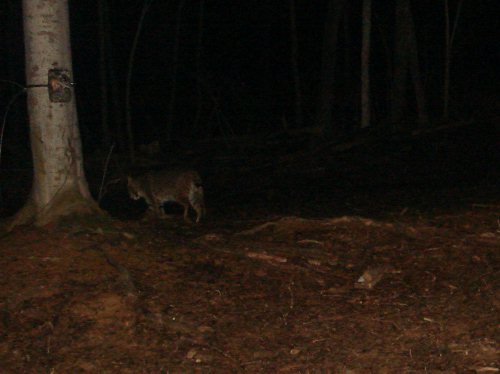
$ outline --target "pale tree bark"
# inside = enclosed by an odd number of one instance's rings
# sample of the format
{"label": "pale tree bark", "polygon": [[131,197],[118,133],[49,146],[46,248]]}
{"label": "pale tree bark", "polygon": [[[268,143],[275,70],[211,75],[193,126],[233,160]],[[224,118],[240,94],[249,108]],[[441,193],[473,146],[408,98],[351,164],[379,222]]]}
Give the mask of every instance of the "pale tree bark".
{"label": "pale tree bark", "polygon": [[[90,214],[101,212],[90,194],[84,173],[81,143],[77,120],[77,114],[74,93],[70,102],[58,103],[50,102],[47,87],[30,87],[28,91],[28,108],[30,127],[30,136],[33,159],[34,174],[31,194],[26,204],[13,218],[9,225],[9,229],[20,224],[32,223],[42,225],[57,221],[61,218],[69,215]],[[72,75],[72,63],[70,45],[68,4],[67,0],[23,0],[23,11],[27,86],[47,84],[49,69],[56,68],[67,69]]]}
{"label": "pale tree bark", "polygon": [[370,124],[370,77],[369,73],[370,53],[371,15],[371,0],[363,0],[362,13],[362,39],[361,62],[361,128],[367,128]]}

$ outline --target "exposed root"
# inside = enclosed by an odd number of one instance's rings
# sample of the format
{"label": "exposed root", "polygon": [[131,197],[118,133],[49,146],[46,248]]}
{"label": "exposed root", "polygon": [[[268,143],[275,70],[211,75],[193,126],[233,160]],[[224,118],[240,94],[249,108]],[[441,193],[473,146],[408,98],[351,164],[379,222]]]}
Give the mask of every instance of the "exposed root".
{"label": "exposed root", "polygon": [[9,219],[5,226],[6,231],[11,231],[17,226],[33,224],[36,226],[44,226],[53,223],[58,223],[60,220],[69,216],[78,216],[101,215],[105,214],[91,198],[84,197],[77,191],[68,190],[62,193],[58,193],[49,204],[41,207],[36,206],[33,198],[29,198],[27,202],[13,217]]}

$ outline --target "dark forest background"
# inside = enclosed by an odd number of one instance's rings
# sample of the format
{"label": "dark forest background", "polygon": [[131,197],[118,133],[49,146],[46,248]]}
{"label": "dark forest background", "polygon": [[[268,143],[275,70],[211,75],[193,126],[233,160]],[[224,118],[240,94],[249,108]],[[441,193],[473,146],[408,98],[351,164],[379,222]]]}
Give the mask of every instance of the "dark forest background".
{"label": "dark forest background", "polygon": [[[115,153],[127,159],[126,104],[125,94],[130,54],[142,11],[147,7],[134,58],[131,80],[130,113],[134,146],[139,147],[159,140],[164,162],[211,145],[219,152],[237,142],[241,150],[241,139],[253,140],[272,135],[280,139],[299,138],[293,145],[294,149],[280,148],[269,153],[311,150],[322,144],[334,150],[334,145],[345,144],[362,138],[389,139],[395,135],[465,124],[467,129],[453,149],[458,152],[480,154],[477,164],[486,163],[494,168],[500,113],[500,50],[499,45],[500,3],[495,0],[422,0],[410,2],[428,121],[418,123],[415,94],[411,82],[406,87],[404,111],[395,123],[391,118],[391,92],[395,83],[397,24],[396,9],[401,0],[372,1],[370,76],[371,118],[368,128],[360,129],[360,59],[362,20],[361,15],[362,1],[321,0],[315,1],[161,1],[88,0],[69,2],[70,9],[74,75],[80,124],[86,158],[90,159],[92,154],[107,152],[111,144],[116,143]],[[4,0],[0,6],[0,104],[3,113],[20,88],[5,81],[24,83],[24,62],[21,0]],[[30,165],[28,130],[25,100],[22,96],[13,102],[5,119],[2,166],[5,170]],[[332,114],[327,131],[322,126],[318,112],[324,74],[325,30],[333,21],[331,8],[339,9],[332,84],[328,87]],[[443,114],[445,51],[446,2],[452,29],[457,16],[456,31],[451,52],[450,77],[450,102],[448,114]],[[295,7],[295,28],[297,37],[296,76],[291,62],[292,38],[290,23],[292,3]],[[428,152],[433,146],[426,145],[411,157],[422,158],[422,163],[432,163],[436,155]],[[300,84],[301,113],[299,119],[294,81],[298,76]],[[391,157],[398,158],[397,142],[385,142]],[[265,150],[249,148],[246,160]],[[103,92],[108,96],[103,105]]]}
{"label": "dark forest background", "polygon": [[[197,127],[193,127],[198,82],[196,59],[198,47],[200,1],[185,1],[181,11],[177,76],[177,96],[172,126],[173,138],[203,138],[225,134],[230,131],[240,135],[279,131],[285,118],[290,126],[294,125],[294,98],[290,54],[290,1],[208,1],[204,3],[202,46],[202,119]],[[178,1],[153,1],[145,19],[136,54],[132,80],[132,116],[137,142],[146,143],[156,139],[169,116],[166,112],[172,83],[172,62]],[[497,0],[463,1],[454,43],[451,77],[451,116],[455,118],[470,118],[478,102],[497,92],[500,79],[498,35],[499,7]],[[70,1],[74,70],[82,132],[87,146],[99,145],[103,138],[99,127],[101,113],[100,96],[98,1]],[[335,121],[359,121],[359,68],[361,13],[360,1],[348,1],[345,5],[339,32],[334,91]],[[412,1],[412,7],[417,34],[420,62],[431,118],[440,118],[442,102],[442,78],[444,62],[444,1]],[[328,1],[298,1],[296,5],[299,71],[303,93],[305,125],[312,126],[321,75],[321,56]],[[108,83],[117,85],[118,102],[123,110],[126,73],[131,46],[144,2],[108,0],[107,30],[109,37],[106,50]],[[394,46],[394,0],[373,1],[373,13],[371,70],[373,126],[381,125],[388,114],[387,104],[390,81],[387,58]],[[9,0],[1,7],[2,27],[0,70],[3,78],[24,84],[24,71],[21,2]],[[1,84],[2,104],[7,102],[15,87]],[[450,1],[449,6],[452,18],[459,1]],[[13,112],[23,112],[24,104],[20,99]],[[410,106],[408,116],[413,115]],[[9,122],[18,123],[10,117]]]}

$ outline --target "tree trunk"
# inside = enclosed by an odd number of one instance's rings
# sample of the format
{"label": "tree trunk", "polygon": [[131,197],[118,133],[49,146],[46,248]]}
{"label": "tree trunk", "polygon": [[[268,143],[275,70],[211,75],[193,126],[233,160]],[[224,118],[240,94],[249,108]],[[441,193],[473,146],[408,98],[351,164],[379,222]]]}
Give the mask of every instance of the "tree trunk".
{"label": "tree trunk", "polygon": [[295,110],[295,123],[296,127],[302,127],[303,122],[302,99],[301,86],[299,66],[298,57],[298,39],[297,35],[296,14],[296,5],[295,0],[290,0],[290,25],[291,47],[291,63],[294,86]]}
{"label": "tree trunk", "polygon": [[[63,217],[74,214],[87,214],[96,213],[100,211],[90,194],[84,173],[81,141],[78,126],[74,90],[72,89],[72,99],[68,102],[50,102],[47,87],[30,87],[28,91],[28,105],[31,145],[33,157],[34,175],[31,194],[27,203],[14,217],[10,224],[10,228],[20,224],[33,223],[43,225],[54,222]],[[54,0],[49,2],[42,0],[23,0],[23,10],[26,64],[26,76],[27,86],[47,84],[49,70],[55,67],[66,69],[72,74],[72,65],[70,45],[68,4],[66,0]]]}
{"label": "tree trunk", "polygon": [[367,128],[370,124],[370,77],[369,73],[370,53],[371,16],[371,0],[363,0],[362,15],[362,40],[361,63],[361,128]]}
{"label": "tree trunk", "polygon": [[352,88],[353,70],[353,66],[352,61],[353,51],[351,19],[351,7],[347,4],[344,9],[343,28],[344,48],[343,65],[343,80],[342,85],[343,89],[342,92],[344,100],[341,106],[342,130],[344,135],[353,134],[354,127],[358,127],[354,122],[353,114],[357,105],[355,104],[355,100],[357,101],[357,95],[355,99],[355,90]]}
{"label": "tree trunk", "polygon": [[99,65],[100,78],[101,100],[101,120],[102,142],[103,148],[107,148],[110,144],[111,135],[109,127],[108,100],[107,59],[108,59],[106,45],[107,38],[106,35],[108,31],[107,24],[107,0],[98,0],[98,13],[99,35],[99,50],[100,54]]}
{"label": "tree trunk", "polygon": [[453,24],[453,30],[450,30],[450,15],[449,4],[448,0],[444,0],[445,26],[445,59],[444,63],[443,102],[443,112],[442,116],[444,120],[447,120],[449,116],[450,86],[450,75],[452,51],[453,43],[463,2],[463,0],[459,0]]}
{"label": "tree trunk", "polygon": [[[109,85],[111,110],[113,121],[113,135],[112,140],[117,142],[120,151],[126,153],[128,148],[127,141],[127,134],[125,126],[123,104],[123,92],[118,82],[114,66],[115,62],[113,42],[109,28],[105,34],[106,39],[107,61],[107,67],[109,75],[108,79]],[[110,9],[112,14],[115,8],[113,2],[109,2],[105,14],[105,24],[110,25],[109,12]]]}
{"label": "tree trunk", "polygon": [[335,78],[334,72],[335,70],[336,53],[338,37],[338,32],[342,14],[342,9],[344,5],[344,0],[329,0],[327,14],[325,22],[322,58],[322,69],[320,79],[321,80],[318,104],[317,116],[317,123],[324,135],[333,134],[333,86]]}
{"label": "tree trunk", "polygon": [[198,27],[198,33],[196,51],[196,79],[197,83],[196,92],[197,96],[195,117],[193,123],[193,127],[196,132],[200,134],[206,134],[205,130],[200,126],[201,116],[203,108],[202,81],[202,60],[203,46],[204,24],[204,0],[200,0],[199,4]]}
{"label": "tree trunk", "polygon": [[139,38],[141,32],[145,17],[150,6],[153,0],[146,0],[143,6],[141,14],[133,41],[130,53],[129,58],[126,82],[125,99],[126,121],[126,126],[128,141],[128,152],[129,158],[132,164],[135,163],[135,139],[132,125],[131,112],[131,107],[130,103],[131,99],[131,84],[133,68],[135,58],[135,54]]}
{"label": "tree trunk", "polygon": [[415,92],[416,103],[418,119],[419,126],[424,126],[428,124],[428,117],[425,91],[423,83],[421,78],[417,40],[414,21],[410,5],[407,8],[408,39],[409,61],[409,68]]}
{"label": "tree trunk", "polygon": [[185,0],[179,0],[176,15],[176,19],[174,37],[174,41],[172,55],[172,68],[171,87],[170,96],[167,108],[167,120],[164,137],[166,141],[170,143],[172,135],[173,123],[175,120],[175,107],[177,96],[177,76],[179,53],[179,47],[181,26],[182,12]]}
{"label": "tree trunk", "polygon": [[390,34],[387,29],[385,23],[381,17],[377,16],[377,12],[373,12],[373,18],[374,24],[377,29],[380,39],[384,53],[385,76],[384,79],[387,95],[384,103],[388,109],[391,107],[391,82],[393,71],[393,67],[392,52],[389,40]]}
{"label": "tree trunk", "polygon": [[396,0],[395,25],[394,63],[393,64],[394,69],[392,78],[391,95],[390,121],[394,129],[400,127],[400,122],[407,107],[407,99],[406,95],[407,91],[408,61],[408,51],[407,47],[408,25],[406,16],[409,3],[407,0]]}
{"label": "tree trunk", "polygon": [[411,10],[411,5],[409,0],[396,0],[396,24],[395,29],[396,38],[395,45],[394,70],[391,97],[391,122],[394,128],[399,128],[404,115],[408,108],[407,96],[408,94],[408,73],[410,73],[412,79],[416,102],[418,121],[421,126],[428,123],[428,118],[424,86],[422,82],[418,57],[418,49],[413,17]]}

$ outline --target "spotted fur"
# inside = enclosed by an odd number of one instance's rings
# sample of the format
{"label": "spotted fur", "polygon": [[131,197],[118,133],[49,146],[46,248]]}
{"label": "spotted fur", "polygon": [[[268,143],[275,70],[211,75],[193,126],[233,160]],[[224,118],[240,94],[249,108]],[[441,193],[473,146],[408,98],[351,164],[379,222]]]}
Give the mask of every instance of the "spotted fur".
{"label": "spotted fur", "polygon": [[157,172],[150,172],[138,177],[128,177],[128,189],[130,197],[136,200],[144,198],[149,207],[159,218],[165,215],[161,205],[167,202],[175,202],[183,206],[184,210],[184,219],[189,222],[189,208],[191,207],[196,213],[196,222],[198,223],[205,214],[204,194],[201,177],[196,171],[159,171]]}

